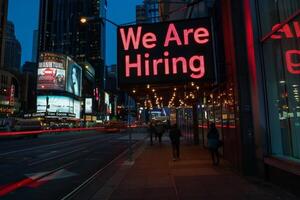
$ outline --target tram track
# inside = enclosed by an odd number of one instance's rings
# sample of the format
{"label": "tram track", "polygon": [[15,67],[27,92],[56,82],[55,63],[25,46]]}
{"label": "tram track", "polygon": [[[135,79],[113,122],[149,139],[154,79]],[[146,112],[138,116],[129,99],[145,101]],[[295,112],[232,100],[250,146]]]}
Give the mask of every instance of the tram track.
{"label": "tram track", "polygon": [[14,154],[20,153],[28,151],[34,151],[46,148],[59,146],[61,145],[68,144],[72,144],[74,142],[81,142],[87,140],[93,140],[93,138],[101,137],[102,135],[100,136],[95,136],[92,138],[83,138],[75,139],[67,141],[60,142],[52,144],[50,144],[34,147],[27,148],[19,150],[12,151],[3,153],[0,153],[0,157],[1,157]]}
{"label": "tram track", "polygon": [[[41,175],[37,176],[33,178],[28,178],[22,179],[16,184],[12,187],[11,185],[8,185],[8,187],[0,187],[0,197],[18,189],[34,183],[36,183],[45,178],[50,177],[59,171],[63,169],[66,169],[71,167],[80,162],[85,158],[86,158],[94,152],[98,150],[99,150],[99,146],[95,146],[95,145],[100,142],[104,143],[103,142],[107,144],[107,141],[109,141],[119,137],[120,136],[110,136],[107,138],[101,138],[101,139],[89,144],[87,147],[83,147],[89,143],[87,143],[81,145],[83,148],[76,150],[68,152],[67,151],[65,155],[50,158],[46,160],[31,163],[31,166],[35,166],[36,167],[52,160],[56,160],[60,158],[64,157],[68,154],[69,155],[73,154],[77,152],[82,152],[79,155],[74,157],[69,161],[54,169],[44,169],[44,171],[48,172]],[[6,174],[8,176],[12,174]]]}
{"label": "tram track", "polygon": [[[125,150],[118,155],[116,156],[109,162],[104,166],[98,170],[86,179],[80,184],[71,191],[59,199],[62,200],[69,200],[76,199],[80,192],[84,190],[90,185],[100,176],[104,173],[105,173],[106,169],[110,168],[111,166],[116,164],[118,161],[122,160],[123,163],[124,159],[124,155],[125,156],[129,153],[130,149],[128,148],[125,149]],[[138,146],[142,144],[142,142],[138,142],[134,143],[132,148],[134,149],[138,147]]]}

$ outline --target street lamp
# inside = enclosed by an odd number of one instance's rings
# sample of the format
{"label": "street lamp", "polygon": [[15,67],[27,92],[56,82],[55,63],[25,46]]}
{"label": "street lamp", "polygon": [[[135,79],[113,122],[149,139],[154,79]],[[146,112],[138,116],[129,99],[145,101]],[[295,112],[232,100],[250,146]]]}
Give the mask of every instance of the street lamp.
{"label": "street lamp", "polygon": [[83,17],[80,19],[81,24],[82,23],[83,24],[87,23],[87,19]]}
{"label": "street lamp", "polygon": [[80,22],[83,24],[85,24],[89,22],[90,21],[102,21],[100,20],[106,21],[110,23],[116,27],[117,27],[121,26],[112,21],[106,18],[100,17],[84,17],[84,16],[80,18]]}

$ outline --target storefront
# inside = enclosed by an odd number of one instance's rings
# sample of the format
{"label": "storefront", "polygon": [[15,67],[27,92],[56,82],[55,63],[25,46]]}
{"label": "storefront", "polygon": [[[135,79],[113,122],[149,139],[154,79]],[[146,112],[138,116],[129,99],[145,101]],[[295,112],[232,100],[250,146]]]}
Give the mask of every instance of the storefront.
{"label": "storefront", "polygon": [[280,184],[286,179],[291,186],[287,186],[292,189],[295,183],[300,180],[300,105],[300,99],[299,95],[300,87],[300,0],[285,0],[283,1],[259,1],[251,2],[253,27],[254,43],[259,45],[255,48],[256,64],[256,69],[261,75],[262,85],[260,90],[263,91],[266,128],[264,138],[264,162],[266,169],[266,173],[271,180]]}
{"label": "storefront", "polygon": [[[202,109],[204,114],[200,121],[205,134],[205,128],[209,119],[219,123],[220,131],[224,139],[224,158],[229,161],[236,167],[246,174],[255,174],[260,175],[297,193],[300,179],[300,98],[299,94],[300,86],[300,0],[273,1],[269,0],[260,1],[244,0],[223,0],[221,2],[224,49],[227,76],[224,87],[218,92],[207,94],[203,102]],[[228,124],[227,129],[223,124]],[[235,128],[230,130],[231,126]]]}

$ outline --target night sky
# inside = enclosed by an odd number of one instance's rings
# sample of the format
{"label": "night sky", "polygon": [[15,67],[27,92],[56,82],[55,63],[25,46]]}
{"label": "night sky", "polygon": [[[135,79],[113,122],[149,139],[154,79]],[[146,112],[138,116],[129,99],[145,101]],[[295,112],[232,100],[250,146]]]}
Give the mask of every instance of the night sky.
{"label": "night sky", "polygon": [[[21,42],[22,48],[22,64],[26,61],[30,61],[32,56],[32,48],[33,30],[38,28],[38,24],[39,0],[9,0],[9,10],[8,19],[14,23],[15,25],[17,39]],[[107,18],[119,24],[135,21],[135,6],[140,3],[144,0],[108,0],[108,7]],[[116,63],[116,28],[108,23],[107,24],[107,35],[106,62],[108,65]]]}

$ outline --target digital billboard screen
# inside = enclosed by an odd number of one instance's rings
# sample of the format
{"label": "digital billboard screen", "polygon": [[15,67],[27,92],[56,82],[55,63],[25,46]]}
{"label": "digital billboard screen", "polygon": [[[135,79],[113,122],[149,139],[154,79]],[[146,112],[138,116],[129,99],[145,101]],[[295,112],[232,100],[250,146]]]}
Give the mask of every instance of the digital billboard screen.
{"label": "digital billboard screen", "polygon": [[76,96],[81,96],[82,80],[82,68],[75,62],[72,59],[68,58],[67,61],[67,69],[68,73],[67,80],[67,92],[74,94]]}
{"label": "digital billboard screen", "polygon": [[38,68],[38,76],[37,89],[42,90],[65,90],[65,80],[66,74],[65,67],[63,61],[62,62],[54,61],[43,61],[45,62],[40,62]]}
{"label": "digital billboard screen", "polygon": [[[43,95],[45,96],[38,96],[37,99],[37,112],[45,112],[66,113],[74,113],[79,120],[80,116],[80,101],[75,100],[72,98],[64,96],[49,96]],[[47,96],[48,98],[48,109],[47,106]]]}
{"label": "digital billboard screen", "polygon": [[105,92],[105,95],[104,100],[106,108],[106,111],[109,115],[111,113],[110,102],[110,98],[109,94]]}
{"label": "digital billboard screen", "polygon": [[92,98],[86,98],[85,101],[85,113],[88,114],[92,113]]}
{"label": "digital billboard screen", "polygon": [[193,20],[185,21],[166,22],[140,25],[124,26],[118,28],[118,46],[117,50],[118,54],[118,74],[120,87],[127,85],[162,83],[179,83],[192,81],[195,82],[199,81],[211,82],[215,81],[215,67],[213,43],[213,35],[211,27],[211,22],[209,18],[202,18]]}

